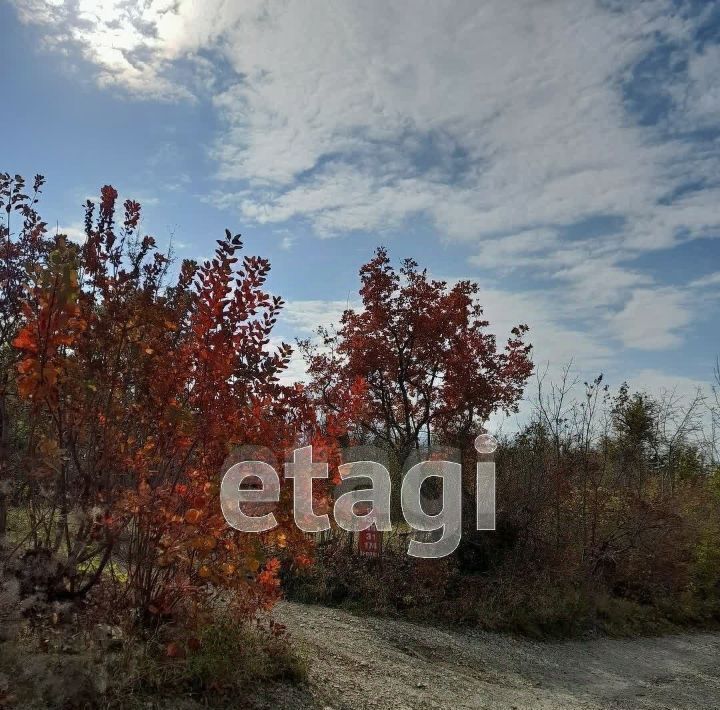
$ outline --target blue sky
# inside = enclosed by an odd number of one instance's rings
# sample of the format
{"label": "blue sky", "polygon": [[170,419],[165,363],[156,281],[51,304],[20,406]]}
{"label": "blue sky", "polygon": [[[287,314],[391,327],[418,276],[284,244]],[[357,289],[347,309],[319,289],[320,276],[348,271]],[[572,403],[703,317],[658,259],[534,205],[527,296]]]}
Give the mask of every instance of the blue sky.
{"label": "blue sky", "polygon": [[144,227],[164,245],[172,236],[178,257],[205,258],[225,226],[244,235],[248,250],[272,259],[272,288],[289,302],[278,335],[303,336],[357,298],[357,269],[382,242],[396,258],[413,256],[437,277],[477,279],[492,327],[501,338],[516,322],[528,322],[538,364],[550,362],[553,370],[573,357],[581,376],[603,371],[613,385],[627,378],[635,387],[687,391],[709,384],[720,341],[716,327],[720,304],[720,3],[502,0],[483,2],[380,2],[124,0],[15,0],[0,4],[3,171],[47,176],[43,215],[73,237],[78,234],[84,200],[107,182],[144,205]]}

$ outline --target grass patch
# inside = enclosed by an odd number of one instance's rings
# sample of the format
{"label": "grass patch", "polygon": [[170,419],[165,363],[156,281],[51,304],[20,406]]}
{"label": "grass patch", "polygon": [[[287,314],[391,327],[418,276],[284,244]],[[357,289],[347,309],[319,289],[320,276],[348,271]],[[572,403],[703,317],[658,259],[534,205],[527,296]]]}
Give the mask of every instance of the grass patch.
{"label": "grass patch", "polygon": [[111,648],[89,635],[73,633],[68,629],[27,629],[14,641],[0,644],[0,708],[23,710],[67,710],[85,708],[101,708],[109,710],[137,710],[151,708],[226,708],[253,707],[253,699],[261,697],[268,688],[281,688],[280,695],[285,694],[305,680],[307,671],[304,661],[296,653],[285,636],[278,636],[261,626],[235,623],[221,616],[200,632],[198,638],[176,643],[177,654],[169,657],[167,642],[158,637],[150,639],[129,638]]}

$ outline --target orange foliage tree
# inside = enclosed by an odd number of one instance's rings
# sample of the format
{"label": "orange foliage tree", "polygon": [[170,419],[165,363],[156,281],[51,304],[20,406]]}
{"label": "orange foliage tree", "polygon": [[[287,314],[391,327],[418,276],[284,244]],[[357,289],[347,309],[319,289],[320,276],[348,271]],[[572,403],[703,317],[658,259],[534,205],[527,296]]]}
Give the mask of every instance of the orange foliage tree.
{"label": "orange foliage tree", "polygon": [[478,284],[461,280],[450,288],[445,282],[434,280],[411,259],[404,260],[399,270],[392,266],[385,248],[379,248],[373,259],[360,269],[362,310],[346,309],[336,331],[320,330],[323,348],[307,340],[301,343],[311,377],[310,388],[332,432],[348,434],[352,440],[382,445],[391,451],[399,464],[425,441],[465,447],[494,410],[514,411],[532,369],[529,346],[522,340],[528,328],[524,324],[514,327],[504,347],[498,347],[495,336],[488,332],[481,306],[477,302]]}
{"label": "orange foliage tree", "polygon": [[[6,534],[10,483],[9,479],[13,456],[13,448],[11,444],[12,418],[17,373],[16,365],[21,354],[10,345],[22,324],[22,301],[29,276],[27,266],[46,257],[50,243],[45,237],[46,224],[41,220],[35,208],[44,182],[42,176],[35,176],[31,189],[27,189],[23,176],[0,173],[0,210],[5,213],[0,221],[0,539]],[[19,227],[12,239],[11,230],[17,221]]]}
{"label": "orange foliage tree", "polygon": [[38,259],[30,269],[21,326],[12,343],[19,354],[17,392],[30,408],[21,476],[30,489],[31,547],[52,560],[47,586],[50,598],[82,598],[101,581],[113,580],[117,597],[146,619],[194,613],[221,594],[238,613],[249,614],[278,597],[278,565],[272,551],[288,545],[301,556],[308,544],[291,523],[291,507],[286,500],[276,512],[279,527],[261,536],[240,534],[226,525],[217,500],[221,466],[235,444],[263,445],[281,457],[299,439],[315,443],[313,417],[301,389],[279,384],[292,350],[287,344],[270,350],[270,335],[283,302],[264,291],[269,265],[266,259],[241,255],[241,238],[228,232],[217,242],[214,257],[202,264],[184,260],[172,285],[168,285],[171,260],[157,250],[153,238],[139,236],[140,204],[127,200],[121,220],[116,221],[116,190],[105,185],[98,208],[88,200],[85,211],[85,242],[80,246],[59,235],[53,239],[46,258]]}

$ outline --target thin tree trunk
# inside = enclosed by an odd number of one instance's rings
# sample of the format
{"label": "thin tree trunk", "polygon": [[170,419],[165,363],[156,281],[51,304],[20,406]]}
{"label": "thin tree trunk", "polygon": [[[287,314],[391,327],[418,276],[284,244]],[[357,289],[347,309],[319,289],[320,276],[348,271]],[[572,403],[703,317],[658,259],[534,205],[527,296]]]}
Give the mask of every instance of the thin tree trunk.
{"label": "thin tree trunk", "polygon": [[10,427],[6,393],[9,379],[7,370],[3,370],[0,383],[0,540],[5,537],[7,530],[8,506],[8,497],[7,482],[9,474],[8,467],[9,441]]}

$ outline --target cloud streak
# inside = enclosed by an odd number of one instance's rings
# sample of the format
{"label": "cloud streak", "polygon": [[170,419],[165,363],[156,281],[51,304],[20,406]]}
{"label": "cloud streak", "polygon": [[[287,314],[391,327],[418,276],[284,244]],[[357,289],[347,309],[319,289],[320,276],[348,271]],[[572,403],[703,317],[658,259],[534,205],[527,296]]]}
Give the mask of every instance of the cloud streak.
{"label": "cloud streak", "polygon": [[[207,200],[235,210],[248,220],[284,228],[302,220],[320,237],[399,228],[409,219],[423,219],[439,238],[471,248],[471,266],[487,273],[531,273],[547,283],[552,296],[538,300],[535,292],[513,295],[542,322],[552,321],[571,345],[602,360],[608,353],[598,339],[612,339],[621,347],[656,351],[676,347],[698,314],[692,300],[715,283],[671,287],[635,264],[640,257],[720,233],[720,146],[707,132],[720,119],[719,46],[696,37],[708,14],[669,0],[618,3],[575,0],[384,2],[226,1],[15,0],[22,20],[47,28],[46,41],[64,52],[73,46],[93,65],[98,84],[141,97],[174,101],[205,101],[215,110],[220,126],[211,151],[222,187]],[[565,323],[582,318],[597,324],[591,335]],[[647,70],[648,57],[665,67],[664,74]],[[641,95],[644,107],[657,104],[654,115],[636,110]],[[591,234],[588,225],[598,221],[607,226]],[[553,309],[542,313],[530,301]]]}

